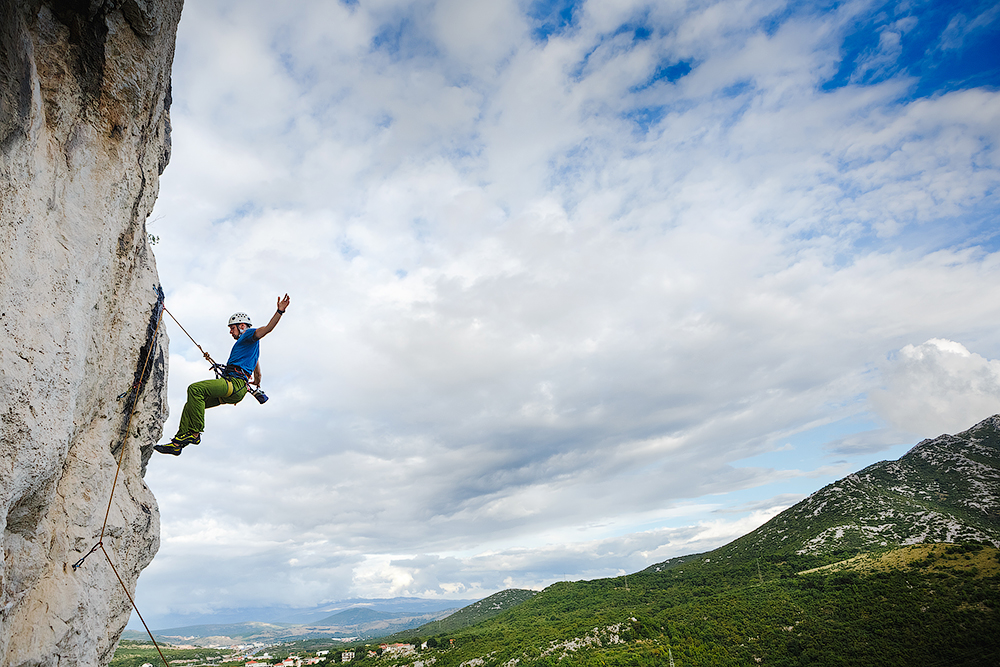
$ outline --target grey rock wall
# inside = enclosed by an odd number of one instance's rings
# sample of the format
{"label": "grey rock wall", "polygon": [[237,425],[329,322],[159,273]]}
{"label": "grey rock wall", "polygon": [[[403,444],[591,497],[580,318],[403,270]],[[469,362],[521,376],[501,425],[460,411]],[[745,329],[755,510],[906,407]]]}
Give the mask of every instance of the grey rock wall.
{"label": "grey rock wall", "polygon": [[[76,571],[72,567],[99,539],[123,442],[123,461],[103,542],[130,593],[159,546],[159,517],[155,499],[141,477],[166,415],[166,324],[155,334],[158,279],[145,228],[169,154],[170,68],[182,0],[0,0],[0,530],[0,661],[4,666],[103,665],[108,663],[132,609],[110,565],[99,550]],[[138,385],[138,401],[118,397]],[[123,430],[130,410],[134,415],[127,435]],[[146,356],[150,360],[145,374],[139,372]]]}

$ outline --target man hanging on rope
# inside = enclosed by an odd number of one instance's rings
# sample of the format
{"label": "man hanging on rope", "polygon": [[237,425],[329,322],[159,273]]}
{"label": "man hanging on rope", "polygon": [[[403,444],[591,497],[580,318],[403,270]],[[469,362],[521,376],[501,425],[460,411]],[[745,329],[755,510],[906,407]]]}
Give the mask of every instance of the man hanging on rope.
{"label": "man hanging on rope", "polygon": [[[248,383],[259,387],[261,379],[259,360],[259,340],[272,331],[289,305],[290,299],[286,293],[277,303],[277,311],[265,326],[253,329],[249,316],[241,312],[233,314],[229,320],[230,333],[236,341],[220,378],[197,382],[188,386],[187,399],[182,412],[177,433],[169,444],[153,446],[155,450],[163,454],[180,455],[183,448],[191,444],[199,444],[205,424],[205,409],[217,406],[223,403],[238,404],[246,394]],[[211,360],[206,352],[206,359]]]}

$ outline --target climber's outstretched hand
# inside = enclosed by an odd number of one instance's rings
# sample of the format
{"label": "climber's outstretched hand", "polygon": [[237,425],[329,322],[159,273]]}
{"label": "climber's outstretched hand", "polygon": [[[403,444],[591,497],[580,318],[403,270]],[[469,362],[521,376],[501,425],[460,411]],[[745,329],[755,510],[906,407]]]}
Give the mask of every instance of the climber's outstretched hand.
{"label": "climber's outstretched hand", "polygon": [[256,339],[260,339],[272,331],[280,320],[283,313],[290,303],[290,298],[287,293],[277,300],[277,310],[273,315],[270,321],[265,325],[257,329],[254,335]]}

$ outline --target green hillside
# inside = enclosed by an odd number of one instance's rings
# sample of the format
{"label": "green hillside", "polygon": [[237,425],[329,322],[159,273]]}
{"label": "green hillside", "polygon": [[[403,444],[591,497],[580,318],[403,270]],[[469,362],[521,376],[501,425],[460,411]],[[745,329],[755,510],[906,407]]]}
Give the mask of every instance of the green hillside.
{"label": "green hillside", "polygon": [[465,607],[450,615],[445,618],[425,624],[415,629],[402,631],[384,639],[388,641],[401,640],[412,637],[426,637],[453,632],[471,626],[500,614],[524,602],[537,595],[536,591],[521,589],[506,589]]}
{"label": "green hillside", "polygon": [[[845,566],[798,574],[805,570],[832,564],[833,556],[768,557],[736,565],[706,558],[659,571],[647,571],[630,576],[627,590],[619,579],[557,584],[508,612],[471,627],[439,637],[433,642],[444,649],[425,653],[424,658],[435,657],[435,667],[482,666],[668,665],[671,655],[676,665],[973,665],[995,665],[1000,654],[1000,555],[995,548],[978,545],[937,545],[938,556],[908,561],[906,565],[867,569]],[[403,664],[382,658],[378,664]],[[963,566],[974,558],[976,566]]]}

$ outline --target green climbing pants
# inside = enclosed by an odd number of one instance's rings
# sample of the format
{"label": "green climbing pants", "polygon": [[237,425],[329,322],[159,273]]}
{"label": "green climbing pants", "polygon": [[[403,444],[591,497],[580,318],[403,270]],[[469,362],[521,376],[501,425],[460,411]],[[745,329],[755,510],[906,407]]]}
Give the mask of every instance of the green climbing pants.
{"label": "green climbing pants", "polygon": [[222,378],[191,383],[187,391],[187,400],[182,411],[177,436],[189,433],[205,431],[205,409],[217,406],[224,403],[235,404],[241,401],[246,393],[247,383],[241,379],[233,378]]}

